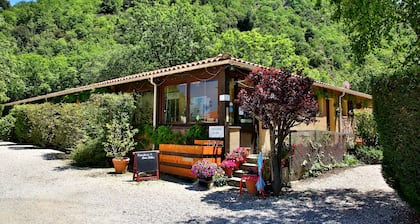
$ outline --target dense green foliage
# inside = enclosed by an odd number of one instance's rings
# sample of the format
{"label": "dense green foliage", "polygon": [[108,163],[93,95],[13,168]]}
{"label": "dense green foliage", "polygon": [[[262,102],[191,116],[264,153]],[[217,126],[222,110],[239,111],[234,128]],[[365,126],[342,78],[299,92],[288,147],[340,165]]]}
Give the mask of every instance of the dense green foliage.
{"label": "dense green foliage", "polygon": [[79,141],[79,142],[72,151],[70,155],[72,160],[75,162],[75,165],[83,167],[105,167],[109,166],[107,160],[106,153],[103,148],[102,141],[104,139],[98,138],[94,138],[92,139],[88,138],[83,141]]}
{"label": "dense green foliage", "polygon": [[376,147],[379,144],[378,139],[379,137],[377,131],[377,126],[372,112],[368,110],[364,110],[366,111],[355,111],[355,128],[354,132],[356,136],[360,137],[362,140],[364,145]]}
{"label": "dense green foliage", "polygon": [[[120,119],[119,114],[127,114],[127,121],[124,125],[129,125],[128,120],[133,117],[134,107],[134,100],[132,96],[128,94],[103,94],[101,95],[93,95],[89,101],[79,104],[52,104],[48,103],[38,104],[20,105],[14,106],[8,115],[0,119],[0,138],[3,140],[12,140],[27,143],[31,143],[42,146],[54,147],[65,150],[72,150],[72,157],[78,165],[101,166],[106,165],[105,153],[102,143],[109,132],[107,125],[112,120]],[[119,124],[123,126],[122,120],[118,120]]]}
{"label": "dense green foliage", "polygon": [[337,7],[335,11],[335,17],[343,19],[352,42],[352,50],[356,53],[358,61],[362,61],[367,54],[375,51],[378,47],[390,44],[396,44],[399,46],[412,46],[410,47],[395,47],[396,51],[393,52],[396,56],[392,62],[395,66],[402,62],[409,64],[412,63],[419,64],[418,57],[420,48],[420,29],[419,16],[420,6],[417,0],[404,0],[400,1],[390,0],[372,0],[368,1],[362,0],[331,0]]}
{"label": "dense green foliage", "polygon": [[64,149],[74,147],[76,143],[86,135],[92,134],[96,135],[100,134],[100,128],[98,120],[99,109],[87,104],[80,105],[74,104],[67,104],[55,105],[48,103],[32,105],[19,105],[14,107],[6,118],[10,116],[15,119],[13,134],[11,139],[27,143],[33,143],[42,146],[51,146]]}
{"label": "dense green foliage", "polygon": [[398,193],[402,199],[406,201],[418,211],[420,211],[420,168],[419,164],[420,152],[420,104],[417,102],[420,97],[420,70],[413,70],[415,71],[402,72],[389,77],[382,77],[375,79],[373,83],[374,105],[374,113],[377,124],[380,137],[380,144],[383,148],[384,157],[383,162],[383,167],[384,175],[387,181]]}
{"label": "dense green foliage", "polygon": [[388,66],[392,60],[404,58],[404,54],[395,54],[393,48],[410,49],[407,45],[413,37],[410,33],[400,36],[394,35],[392,41],[366,59],[366,64],[361,67],[356,67],[351,63],[350,43],[339,24],[330,19],[334,8],[328,1],[302,0],[288,0],[282,1],[266,0],[262,1],[246,0],[212,0],[202,1],[180,0],[161,0],[157,1],[139,0],[77,0],[69,1],[39,0],[35,2],[20,3],[12,7],[0,7],[0,102],[11,101],[122,76],[167,66],[194,61],[227,52],[236,57],[269,66],[285,66],[303,69],[303,74],[315,79],[340,86],[344,80],[351,81],[353,89],[368,90],[365,80],[367,75],[376,75],[394,70]]}
{"label": "dense green foliage", "polygon": [[134,139],[135,134],[137,133],[137,129],[133,129],[130,123],[129,119],[129,115],[126,113],[120,113],[120,115],[114,118],[108,123],[106,125],[106,141],[103,143],[104,149],[109,157],[121,158],[125,157],[127,153],[135,148],[136,143]]}
{"label": "dense green foliage", "polygon": [[418,164],[419,156],[419,109],[418,98],[419,100],[420,56],[420,5],[417,0],[388,1],[376,0],[369,1],[359,0],[331,0],[337,8],[335,10],[335,15],[343,20],[352,41],[352,49],[356,53],[358,61],[370,61],[369,55],[374,54],[378,56],[384,54],[378,54],[378,47],[384,47],[389,49],[387,54],[393,55],[388,63],[392,69],[378,77],[373,73],[372,90],[374,105],[375,118],[377,122],[380,144],[383,148],[383,173],[389,184],[398,192],[402,199],[406,201],[420,212],[420,168]]}
{"label": "dense green foliage", "polygon": [[16,120],[13,116],[9,115],[6,116],[1,118],[0,119],[0,139],[11,139],[13,135],[14,128]]}
{"label": "dense green foliage", "polygon": [[145,131],[146,139],[148,142],[153,143],[157,148],[159,144],[184,144],[185,142],[185,136],[183,135],[179,132],[171,131],[171,128],[168,126],[160,126],[155,129],[150,125],[146,125],[145,127]]}
{"label": "dense green foliage", "polygon": [[354,154],[359,161],[364,163],[367,164],[380,164],[383,159],[383,152],[381,147],[365,146],[361,146],[357,145],[355,148]]}

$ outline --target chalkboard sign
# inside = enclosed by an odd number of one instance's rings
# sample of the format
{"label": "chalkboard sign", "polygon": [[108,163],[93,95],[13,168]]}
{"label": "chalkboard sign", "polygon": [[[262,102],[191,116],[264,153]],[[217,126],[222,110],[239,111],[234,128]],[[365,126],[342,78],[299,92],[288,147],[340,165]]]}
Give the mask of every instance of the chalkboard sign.
{"label": "chalkboard sign", "polygon": [[159,159],[158,157],[159,155],[159,151],[136,151],[138,152],[133,152],[134,157],[133,176],[133,180],[139,181],[142,180],[155,179],[159,179],[159,167],[158,163]]}

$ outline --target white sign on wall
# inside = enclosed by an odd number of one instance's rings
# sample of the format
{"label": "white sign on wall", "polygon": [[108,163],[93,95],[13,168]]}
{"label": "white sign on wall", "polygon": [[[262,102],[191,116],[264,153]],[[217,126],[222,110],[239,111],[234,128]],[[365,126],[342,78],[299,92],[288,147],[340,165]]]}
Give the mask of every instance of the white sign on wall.
{"label": "white sign on wall", "polygon": [[212,138],[224,138],[224,126],[209,126],[209,137]]}

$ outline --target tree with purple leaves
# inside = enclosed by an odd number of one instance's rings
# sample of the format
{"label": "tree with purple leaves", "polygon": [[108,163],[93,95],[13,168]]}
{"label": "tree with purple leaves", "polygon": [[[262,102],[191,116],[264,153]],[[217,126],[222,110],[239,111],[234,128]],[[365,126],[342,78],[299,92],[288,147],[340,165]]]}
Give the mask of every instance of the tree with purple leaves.
{"label": "tree with purple leaves", "polygon": [[315,118],[318,111],[318,106],[317,101],[312,91],[313,80],[307,77],[298,76],[291,73],[291,71],[286,69],[262,68],[255,68],[246,78],[246,82],[252,87],[240,89],[239,96],[240,105],[243,110],[253,115],[264,127],[268,127],[270,132],[270,147],[272,182],[273,191],[274,195],[280,195],[282,186],[281,173],[281,155],[283,148],[283,143],[291,128],[303,122],[307,124],[317,121]]}

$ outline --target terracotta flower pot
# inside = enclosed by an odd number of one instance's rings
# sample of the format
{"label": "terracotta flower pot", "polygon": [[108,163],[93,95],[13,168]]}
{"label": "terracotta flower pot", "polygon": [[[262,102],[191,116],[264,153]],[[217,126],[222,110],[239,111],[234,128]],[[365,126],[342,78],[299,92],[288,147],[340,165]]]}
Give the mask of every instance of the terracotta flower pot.
{"label": "terracotta flower pot", "polygon": [[204,187],[208,189],[209,189],[213,187],[214,183],[213,179],[211,177],[209,178],[198,178],[198,181],[199,185]]}
{"label": "terracotta flower pot", "polygon": [[281,162],[281,166],[284,167],[288,167],[289,163],[288,165],[289,161],[288,159],[282,159]]}
{"label": "terracotta flower pot", "polygon": [[125,173],[127,171],[127,167],[130,159],[126,157],[121,159],[113,158],[112,161],[114,166],[115,172],[116,173]]}
{"label": "terracotta flower pot", "polygon": [[233,172],[233,168],[229,167],[224,167],[226,168],[223,168],[227,177],[230,177],[228,178],[232,177]]}
{"label": "terracotta flower pot", "polygon": [[246,185],[247,191],[248,193],[253,195],[257,195],[258,191],[257,190],[256,183],[257,181],[253,179],[247,179],[246,181]]}

